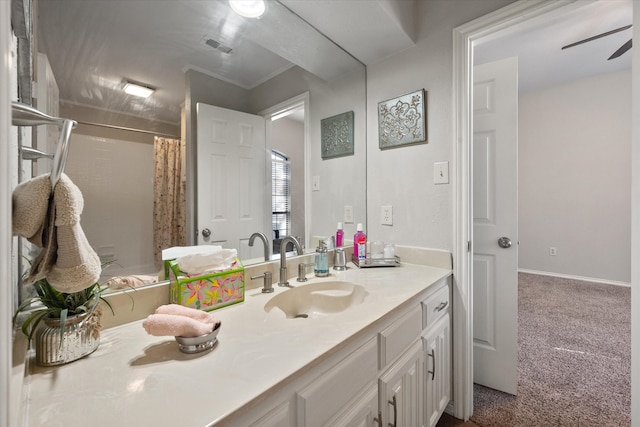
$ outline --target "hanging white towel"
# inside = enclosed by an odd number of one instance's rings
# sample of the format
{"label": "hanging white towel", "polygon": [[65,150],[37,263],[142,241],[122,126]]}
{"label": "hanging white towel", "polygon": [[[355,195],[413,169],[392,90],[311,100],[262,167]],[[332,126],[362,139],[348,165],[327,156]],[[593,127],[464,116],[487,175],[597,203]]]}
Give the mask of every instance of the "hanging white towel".
{"label": "hanging white towel", "polygon": [[13,233],[22,236],[43,249],[33,262],[28,276],[23,283],[29,284],[46,277],[49,283],[60,292],[70,293],[80,291],[95,283],[101,274],[101,261],[88,242],[80,224],[80,217],[83,207],[83,198],[79,188],[63,173],[52,194],[49,174],[39,176],[17,186],[13,193]]}

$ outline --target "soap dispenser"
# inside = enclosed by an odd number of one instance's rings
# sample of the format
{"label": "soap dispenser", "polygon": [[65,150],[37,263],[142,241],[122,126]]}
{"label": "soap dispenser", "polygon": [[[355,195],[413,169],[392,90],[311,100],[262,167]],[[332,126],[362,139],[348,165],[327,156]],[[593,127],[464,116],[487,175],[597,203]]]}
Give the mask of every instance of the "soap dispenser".
{"label": "soap dispenser", "polygon": [[325,277],[329,275],[328,252],[325,241],[321,240],[318,247],[316,249],[314,271],[315,276],[320,277]]}

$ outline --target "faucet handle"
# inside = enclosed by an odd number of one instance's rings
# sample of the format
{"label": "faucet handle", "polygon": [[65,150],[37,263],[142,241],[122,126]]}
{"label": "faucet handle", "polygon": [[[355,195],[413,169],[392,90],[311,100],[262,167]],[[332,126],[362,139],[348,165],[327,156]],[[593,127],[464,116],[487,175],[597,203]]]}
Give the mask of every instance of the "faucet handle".
{"label": "faucet handle", "polygon": [[304,282],[308,280],[306,277],[306,267],[314,265],[315,264],[309,263],[299,263],[298,266],[298,276],[296,280],[299,282]]}
{"label": "faucet handle", "polygon": [[263,290],[262,288],[262,293],[270,293],[274,292],[274,290],[272,286],[272,273],[270,272],[264,272],[263,274],[251,277],[252,280],[262,278],[264,279]]}

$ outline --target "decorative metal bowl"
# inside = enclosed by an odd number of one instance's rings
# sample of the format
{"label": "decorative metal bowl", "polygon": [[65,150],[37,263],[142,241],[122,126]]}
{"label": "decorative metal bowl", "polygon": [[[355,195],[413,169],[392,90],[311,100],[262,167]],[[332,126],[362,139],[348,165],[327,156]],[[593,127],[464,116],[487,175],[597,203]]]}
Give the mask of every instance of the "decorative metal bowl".
{"label": "decorative metal bowl", "polygon": [[215,325],[213,330],[211,333],[195,337],[186,337],[176,336],[175,339],[178,343],[179,350],[184,353],[191,354],[198,353],[212,349],[217,343],[217,335],[221,327],[221,323],[219,320]]}
{"label": "decorative metal bowl", "polygon": [[99,345],[100,316],[95,313],[85,313],[68,317],[61,333],[60,319],[44,318],[44,325],[37,331],[35,340],[36,356],[36,363],[41,366],[55,366],[71,362],[81,358],[95,351]]}

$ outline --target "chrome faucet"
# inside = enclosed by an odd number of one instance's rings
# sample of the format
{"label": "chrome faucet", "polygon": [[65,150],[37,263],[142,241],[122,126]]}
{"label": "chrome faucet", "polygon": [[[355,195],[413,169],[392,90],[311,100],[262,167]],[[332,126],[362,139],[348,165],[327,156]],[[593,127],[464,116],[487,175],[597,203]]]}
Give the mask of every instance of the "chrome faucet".
{"label": "chrome faucet", "polygon": [[281,240],[280,253],[280,274],[279,279],[278,286],[285,287],[291,287],[287,279],[286,251],[286,247],[289,242],[293,243],[298,254],[298,255],[302,255],[303,251],[298,241],[295,237],[291,236],[287,236]]}
{"label": "chrome faucet", "polygon": [[253,243],[256,237],[259,237],[262,241],[263,242],[264,254],[265,261],[269,261],[270,255],[270,251],[268,242],[267,238],[265,234],[260,232],[255,232],[250,236],[248,244],[251,248],[253,245]]}

